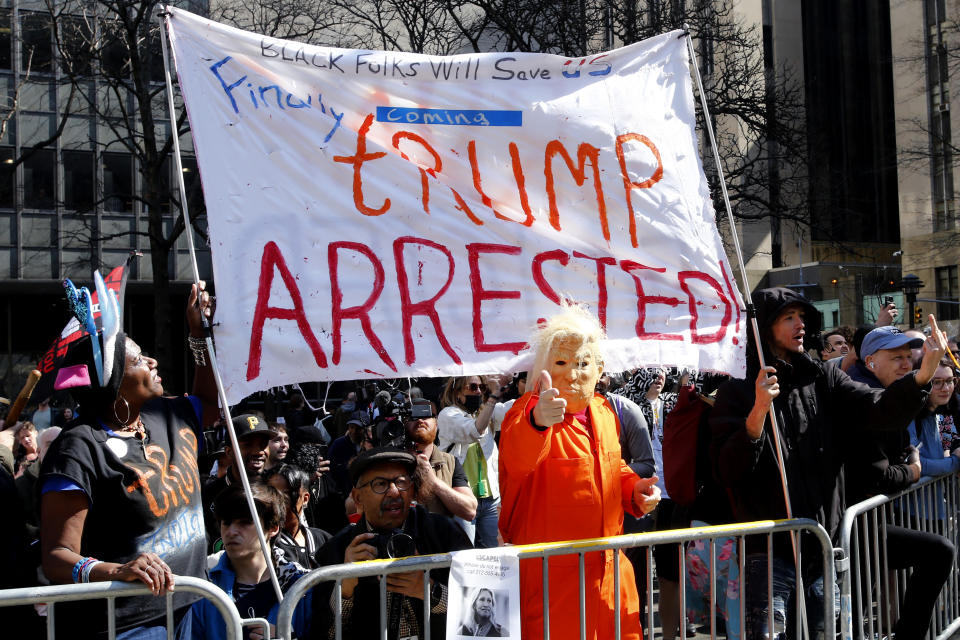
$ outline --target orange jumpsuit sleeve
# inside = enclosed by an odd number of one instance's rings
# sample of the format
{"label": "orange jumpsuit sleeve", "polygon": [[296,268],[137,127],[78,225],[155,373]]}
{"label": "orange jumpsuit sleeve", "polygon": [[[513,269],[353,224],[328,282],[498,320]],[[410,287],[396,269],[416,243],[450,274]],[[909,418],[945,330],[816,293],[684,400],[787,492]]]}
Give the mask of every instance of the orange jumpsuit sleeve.
{"label": "orange jumpsuit sleeve", "polygon": [[539,399],[531,393],[527,393],[516,401],[504,418],[501,427],[501,439],[499,463],[501,468],[512,477],[513,482],[519,483],[537,468],[550,453],[552,438],[552,427],[542,430],[537,429],[531,424],[529,416]]}

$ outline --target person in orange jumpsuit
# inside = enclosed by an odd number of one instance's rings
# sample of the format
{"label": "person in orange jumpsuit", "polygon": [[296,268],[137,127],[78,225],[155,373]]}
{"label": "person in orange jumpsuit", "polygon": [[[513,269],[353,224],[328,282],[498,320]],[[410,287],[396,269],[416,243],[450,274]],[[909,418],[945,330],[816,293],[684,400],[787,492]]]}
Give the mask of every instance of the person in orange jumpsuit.
{"label": "person in orange jumpsuit", "polygon": [[[653,510],[660,499],[655,477],[641,479],[622,460],[618,437],[619,426],[613,409],[594,389],[602,371],[601,347],[605,338],[598,320],[583,308],[570,305],[543,324],[530,344],[536,355],[527,379],[537,381],[534,389],[517,400],[502,422],[499,468],[502,505],[499,526],[504,540],[515,545],[614,536],[622,533],[624,510],[638,517]],[[614,550],[585,554],[585,626],[587,639],[613,638],[615,628],[614,573]],[[549,562],[549,638],[580,638],[578,555],[553,556]],[[542,561],[531,559],[520,562],[522,634],[524,640],[544,637]],[[638,599],[632,566],[621,551],[619,556],[621,637],[638,640],[642,637]]]}

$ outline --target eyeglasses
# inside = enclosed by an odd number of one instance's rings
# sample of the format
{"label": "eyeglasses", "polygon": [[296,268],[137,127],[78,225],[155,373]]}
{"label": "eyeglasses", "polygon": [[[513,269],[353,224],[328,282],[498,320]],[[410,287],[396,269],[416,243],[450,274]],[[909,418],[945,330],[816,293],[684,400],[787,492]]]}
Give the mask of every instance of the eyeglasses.
{"label": "eyeglasses", "polygon": [[376,477],[367,482],[356,486],[359,489],[369,485],[373,492],[377,494],[385,494],[388,490],[391,484],[395,485],[400,492],[408,490],[412,486],[412,482],[411,478],[405,475],[401,475],[393,478]]}
{"label": "eyeglasses", "polygon": [[957,378],[952,377],[950,378],[933,378],[932,383],[933,388],[944,388],[949,386],[952,387],[956,386],[957,382]]}
{"label": "eyeglasses", "polygon": [[474,392],[479,392],[483,386],[479,383],[466,383],[464,386],[465,389]]}

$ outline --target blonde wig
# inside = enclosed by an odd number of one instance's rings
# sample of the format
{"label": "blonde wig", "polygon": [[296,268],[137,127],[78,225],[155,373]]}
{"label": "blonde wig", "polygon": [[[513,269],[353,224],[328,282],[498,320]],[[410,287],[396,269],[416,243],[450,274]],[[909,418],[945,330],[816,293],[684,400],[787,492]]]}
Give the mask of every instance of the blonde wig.
{"label": "blonde wig", "polygon": [[551,353],[556,343],[567,340],[573,340],[593,358],[602,367],[604,360],[603,350],[605,345],[606,337],[598,319],[585,307],[573,304],[563,304],[560,312],[552,316],[539,326],[529,343],[534,353],[533,363],[527,374],[527,390],[531,391],[538,382],[541,370],[547,370]]}

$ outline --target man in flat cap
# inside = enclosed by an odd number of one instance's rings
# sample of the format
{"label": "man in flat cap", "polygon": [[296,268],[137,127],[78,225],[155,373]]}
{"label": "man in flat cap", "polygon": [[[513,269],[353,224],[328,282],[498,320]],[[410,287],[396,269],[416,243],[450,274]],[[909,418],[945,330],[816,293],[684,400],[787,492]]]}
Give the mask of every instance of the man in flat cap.
{"label": "man in flat cap", "polygon": [[[350,465],[351,495],[361,515],[360,520],[340,531],[321,550],[321,565],[330,565],[375,559],[434,554],[470,548],[471,544],[461,528],[446,516],[430,513],[422,505],[413,505],[417,488],[414,482],[417,460],[413,454],[396,447],[381,447],[362,452]],[[387,577],[387,627],[398,640],[424,637],[423,622],[424,575],[421,570],[402,574],[392,574]],[[379,610],[379,580],[375,577],[343,579],[341,597],[343,637],[369,638],[379,636],[379,616],[369,614]],[[430,637],[441,639],[445,637],[448,569],[438,569],[431,572],[429,589],[431,608]],[[324,583],[315,592],[315,609],[325,625],[333,624],[332,583]]]}

